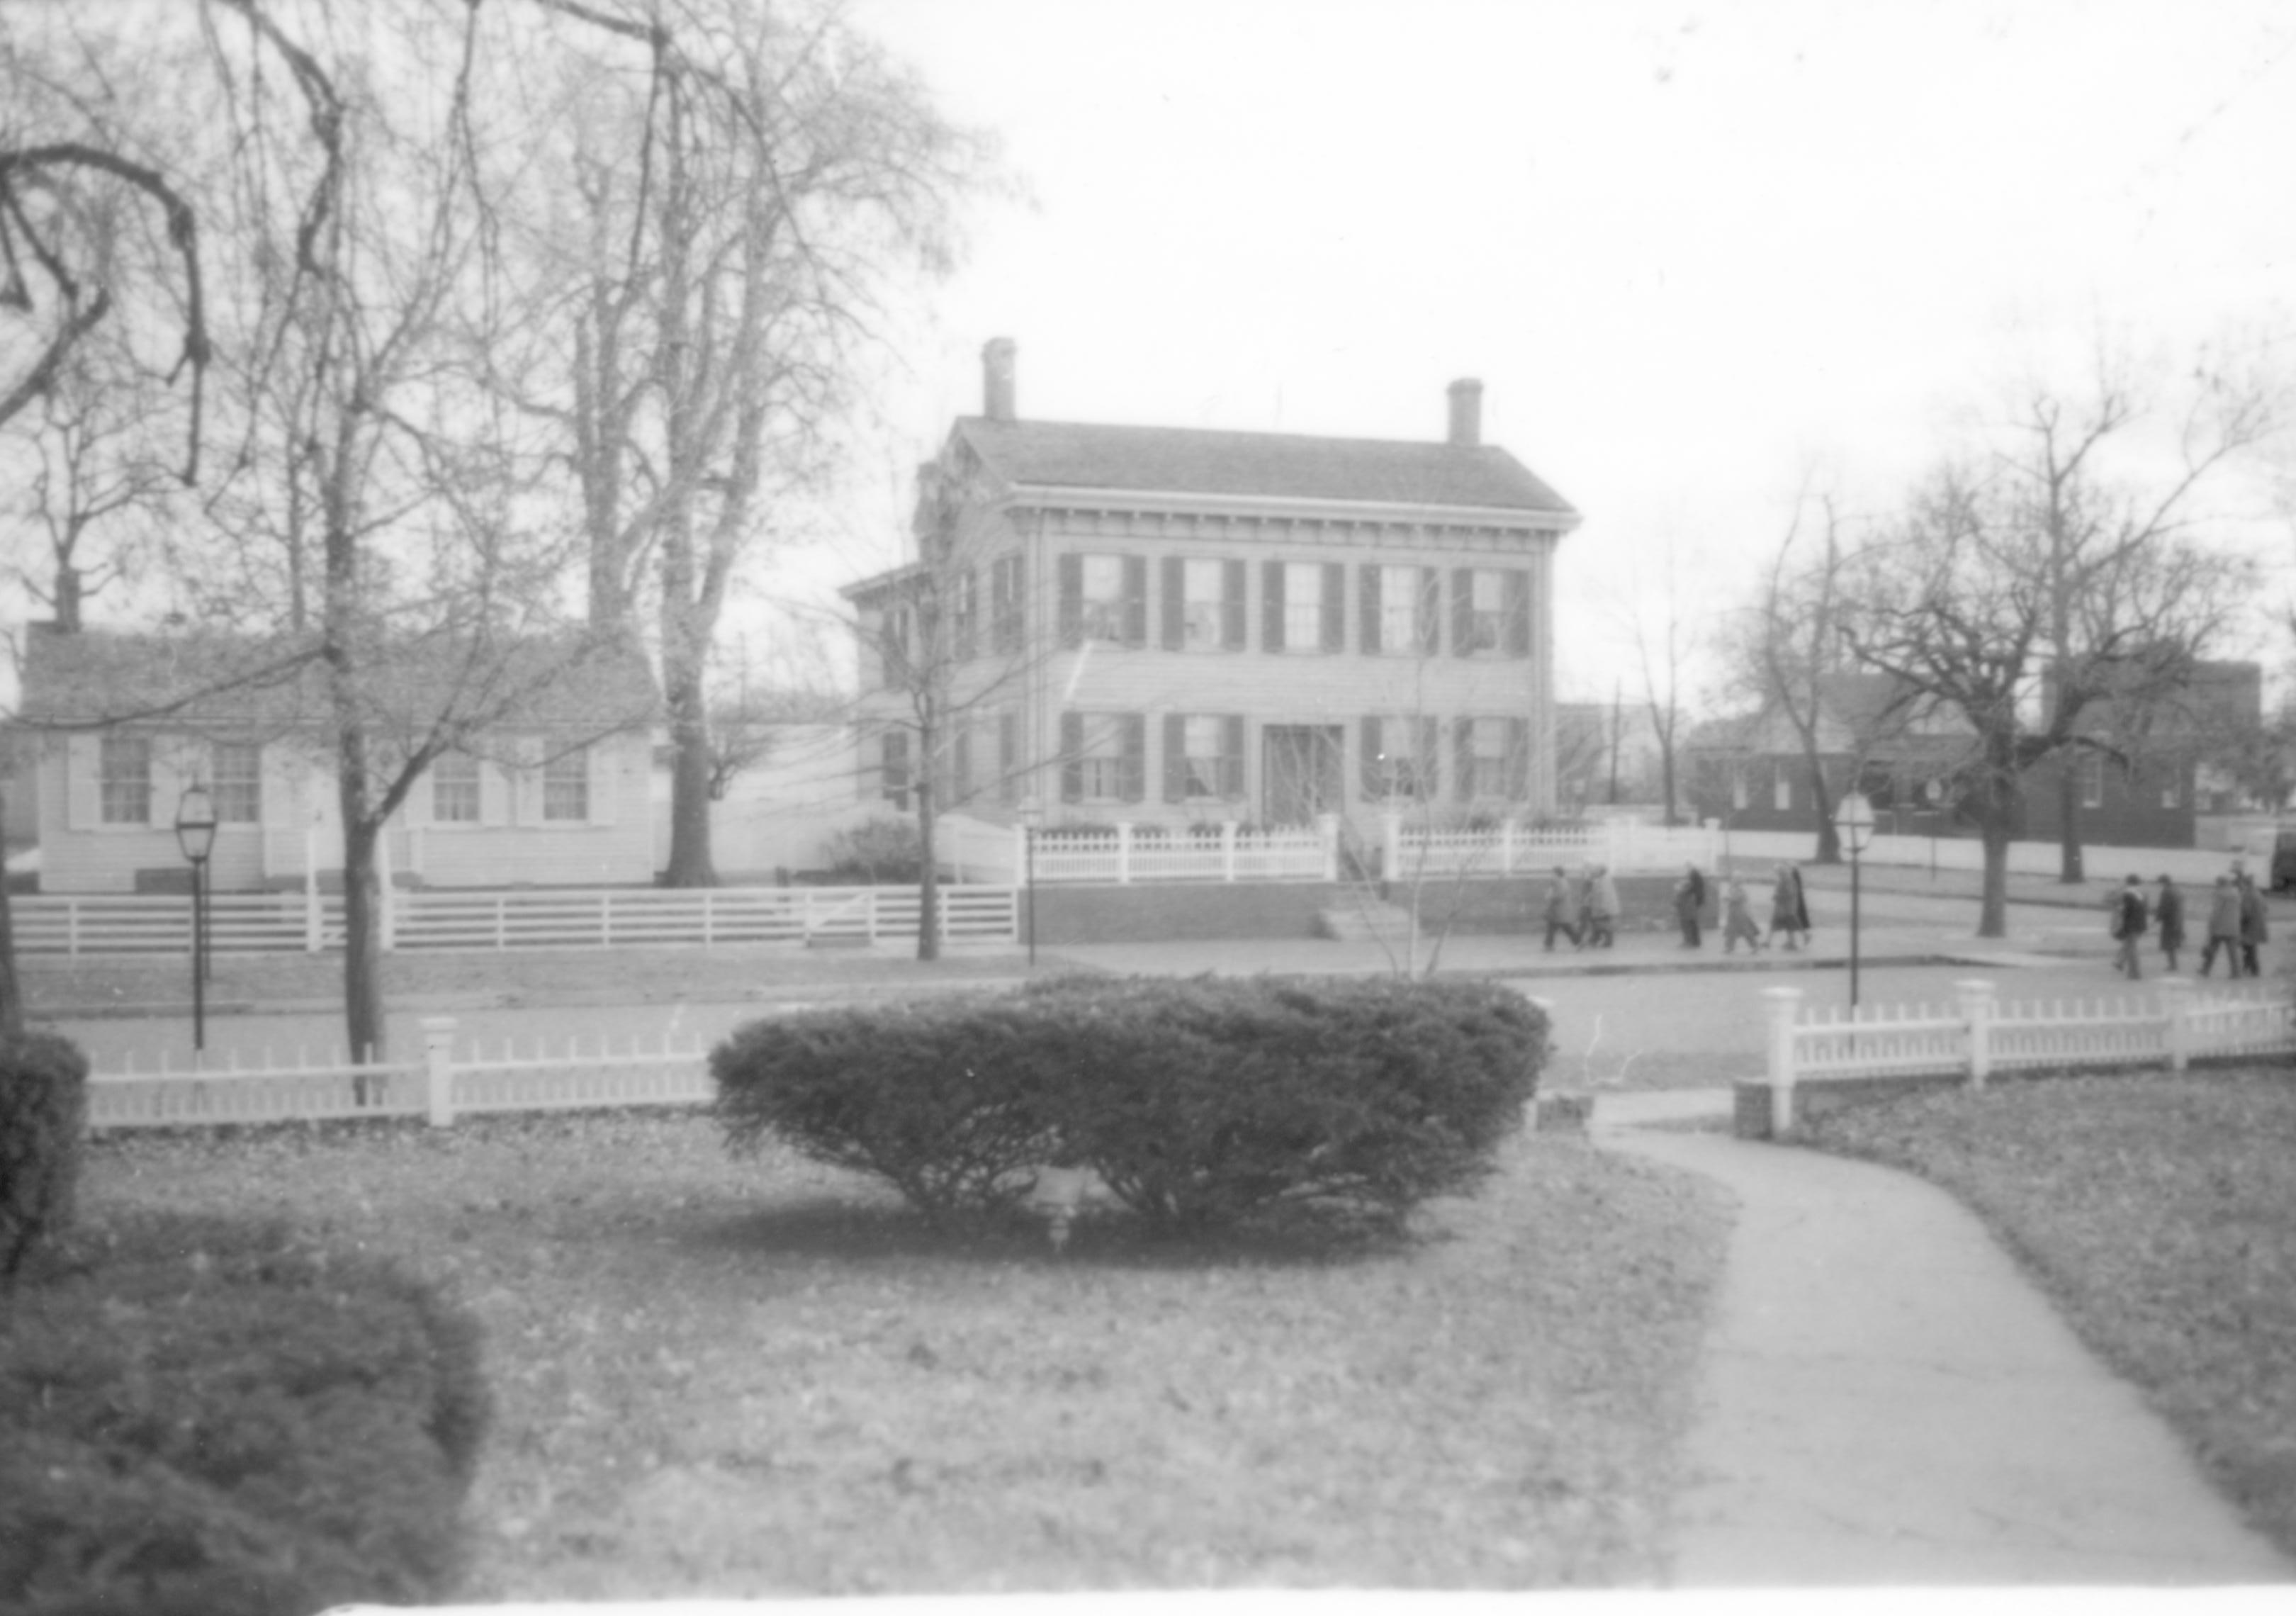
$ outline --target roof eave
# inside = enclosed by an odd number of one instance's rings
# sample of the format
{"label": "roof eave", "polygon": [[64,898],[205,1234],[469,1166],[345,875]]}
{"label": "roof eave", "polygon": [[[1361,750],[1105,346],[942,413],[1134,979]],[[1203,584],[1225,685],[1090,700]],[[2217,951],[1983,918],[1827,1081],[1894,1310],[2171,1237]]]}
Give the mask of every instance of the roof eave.
{"label": "roof eave", "polygon": [[1097,508],[1148,510],[1177,504],[1243,515],[1293,514],[1314,518],[1358,519],[1374,511],[1390,520],[1538,527],[1558,534],[1573,530],[1584,519],[1569,506],[1472,505],[1315,497],[1207,493],[1185,490],[1144,490],[1013,481],[1004,503],[1025,505],[1088,504]]}

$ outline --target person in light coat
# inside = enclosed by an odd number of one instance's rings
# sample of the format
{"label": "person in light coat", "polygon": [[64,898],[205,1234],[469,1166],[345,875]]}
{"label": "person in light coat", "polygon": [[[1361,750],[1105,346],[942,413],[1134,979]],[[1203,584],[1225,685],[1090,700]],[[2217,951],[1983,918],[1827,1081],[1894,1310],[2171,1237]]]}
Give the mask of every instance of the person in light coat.
{"label": "person in light coat", "polygon": [[1726,878],[1724,889],[1724,931],[1726,954],[1734,953],[1736,942],[1742,939],[1748,945],[1751,952],[1762,952],[1766,947],[1761,932],[1753,917],[1749,893],[1742,878],[1734,873]]}
{"label": "person in light coat", "polygon": [[2199,975],[2210,976],[2215,958],[2221,948],[2226,959],[2229,975],[2241,975],[2239,947],[2241,923],[2241,895],[2229,874],[2217,876],[2210,900],[2207,935],[2202,954]]}

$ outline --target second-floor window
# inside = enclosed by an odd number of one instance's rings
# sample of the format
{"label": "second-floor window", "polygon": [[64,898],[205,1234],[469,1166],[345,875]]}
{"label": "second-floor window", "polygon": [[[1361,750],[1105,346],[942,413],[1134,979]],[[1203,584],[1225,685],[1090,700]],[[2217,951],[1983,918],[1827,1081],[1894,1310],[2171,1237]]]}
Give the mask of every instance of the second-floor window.
{"label": "second-floor window", "polygon": [[450,751],[440,755],[431,766],[432,784],[431,816],[434,822],[444,824],[478,824],[482,816],[479,759],[468,754]]}
{"label": "second-floor window", "polygon": [[1410,653],[1431,650],[1434,616],[1425,570],[1414,566],[1382,565],[1377,569],[1379,591],[1378,649],[1386,653]]}
{"label": "second-floor window", "polygon": [[977,572],[967,567],[958,571],[950,581],[950,615],[953,656],[959,660],[971,660],[976,653],[976,643],[979,617],[979,588]]}
{"label": "second-floor window", "polygon": [[1021,562],[1018,554],[996,559],[990,568],[990,642],[993,654],[1012,656],[1021,650],[1023,622],[1021,598]]}
{"label": "second-floor window", "polygon": [[213,800],[218,823],[258,824],[261,818],[261,747],[251,743],[217,743],[213,750]]}
{"label": "second-floor window", "polygon": [[146,736],[102,735],[99,753],[99,790],[101,822],[109,824],[150,824],[152,817],[152,743]]}
{"label": "second-floor window", "polygon": [[1454,650],[1458,656],[1481,655],[1529,656],[1529,573],[1520,569],[1478,568],[1456,570],[1453,581]]}
{"label": "second-floor window", "polygon": [[1060,558],[1062,640],[1070,648],[1094,643],[1138,647],[1146,642],[1145,558],[1109,554],[1068,554]]}
{"label": "second-floor window", "polygon": [[1284,646],[1289,650],[1322,650],[1322,629],[1324,609],[1324,567],[1316,563],[1293,562],[1284,564],[1283,623]]}

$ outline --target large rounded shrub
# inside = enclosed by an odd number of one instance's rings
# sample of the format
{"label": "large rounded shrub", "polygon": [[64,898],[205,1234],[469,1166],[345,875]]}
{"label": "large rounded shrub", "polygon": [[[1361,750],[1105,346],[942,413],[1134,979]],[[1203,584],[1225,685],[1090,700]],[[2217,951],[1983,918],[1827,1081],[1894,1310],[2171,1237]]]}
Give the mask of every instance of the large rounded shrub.
{"label": "large rounded shrub", "polygon": [[170,1218],[129,1228],[111,1251],[75,1272],[18,1288],[0,1327],[0,1610],[141,1612],[209,1610],[290,1616],[352,1601],[424,1604],[450,1591],[461,1558],[460,1512],[488,1415],[474,1323],[387,1266],[308,1249],[282,1232]]}
{"label": "large rounded shrub", "polygon": [[996,997],[805,1014],[749,1025],[713,1054],[720,1118],[737,1150],[777,1136],[816,1158],[884,1177],[919,1207],[936,1211],[993,1210],[1019,1199],[1044,1166],[1089,1165],[1135,1212],[1167,1225],[1223,1226],[1285,1205],[1331,1205],[1397,1218],[1423,1199],[1472,1187],[1534,1097],[1548,1032],[1543,1014],[1520,995],[1488,983],[1387,980],[1076,978]]}

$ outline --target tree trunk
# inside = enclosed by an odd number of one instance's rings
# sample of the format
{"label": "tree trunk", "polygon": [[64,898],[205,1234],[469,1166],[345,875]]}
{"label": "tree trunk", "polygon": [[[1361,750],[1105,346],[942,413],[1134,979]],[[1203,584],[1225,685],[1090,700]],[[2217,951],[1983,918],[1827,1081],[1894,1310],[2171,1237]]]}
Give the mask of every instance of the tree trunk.
{"label": "tree trunk", "polygon": [[[931,778],[931,766],[929,760],[922,766],[916,792],[921,864],[919,874],[919,927],[915,957],[922,961],[937,960],[940,956],[939,898],[937,851],[937,808]],[[920,756],[928,760],[932,757],[929,737],[921,737]]]}
{"label": "tree trunk", "polygon": [[1661,746],[1661,770],[1664,807],[1663,822],[1667,827],[1675,827],[1680,823],[1677,811],[1675,759],[1670,736]]}
{"label": "tree trunk", "polygon": [[2079,816],[2081,809],[2079,754],[2070,750],[2062,754],[2059,782],[2061,881],[2062,884],[2081,884],[2085,880],[2081,832]]}
{"label": "tree trunk", "polygon": [[665,883],[671,888],[693,889],[717,885],[711,841],[710,798],[711,752],[699,669],[665,667],[673,758],[671,803],[671,842]]}
{"label": "tree trunk", "polygon": [[1822,760],[1815,747],[1811,746],[1805,751],[1811,789],[1811,799],[1816,816],[1816,849],[1815,862],[1820,865],[1840,865],[1842,861],[1839,833],[1833,822],[1834,803],[1832,799]]}
{"label": "tree trunk", "polygon": [[[353,1062],[373,1062],[388,1058],[387,1020],[381,979],[381,896],[374,853],[380,830],[364,813],[348,769],[343,783],[344,982],[347,1032]],[[363,1079],[358,1098],[367,1099]]]}
{"label": "tree trunk", "polygon": [[[0,1034],[12,1037],[20,1036],[24,1030],[23,1005],[17,970],[12,930],[12,901],[4,868],[4,861],[0,861]],[[4,794],[0,794],[0,824],[5,822]]]}

